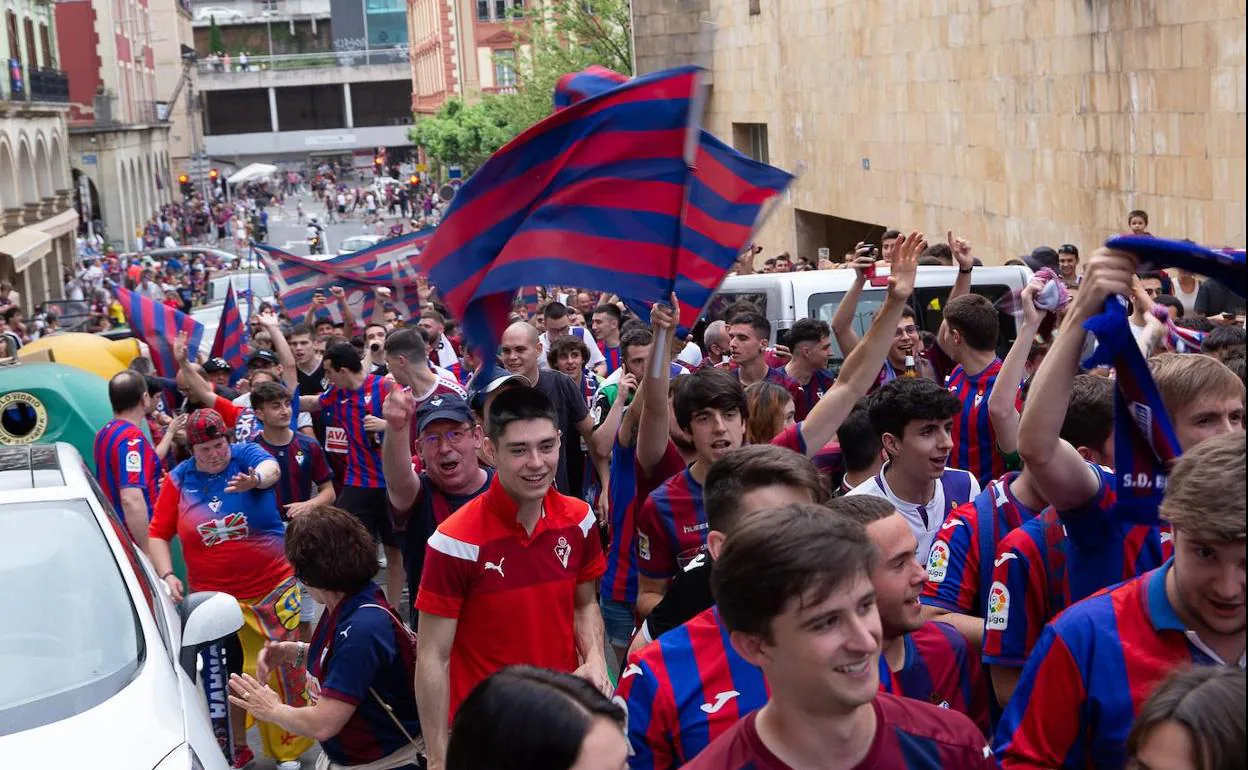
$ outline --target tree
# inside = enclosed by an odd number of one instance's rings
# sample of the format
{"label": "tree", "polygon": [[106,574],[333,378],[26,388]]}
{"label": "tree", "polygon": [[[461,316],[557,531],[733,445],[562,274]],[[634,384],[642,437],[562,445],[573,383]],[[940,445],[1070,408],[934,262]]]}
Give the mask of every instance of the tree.
{"label": "tree", "polygon": [[210,16],[209,45],[209,54],[224,52],[225,49],[220,30],[217,24],[214,16]]}
{"label": "tree", "polygon": [[515,135],[509,119],[496,100],[486,99],[470,107],[457,98],[447,102],[434,116],[422,119],[408,133],[413,142],[424,147],[432,158],[449,165],[458,165],[472,171]]}
{"label": "tree", "polygon": [[553,90],[560,76],[596,64],[624,74],[632,74],[631,18],[628,0],[546,0],[530,10],[523,22],[518,15],[508,24],[516,39],[517,92],[513,94],[489,94],[471,107],[457,101],[448,102],[434,117],[419,119],[409,135],[414,142],[425,147],[430,156],[443,163],[463,166],[469,173],[510,139],[553,112]]}

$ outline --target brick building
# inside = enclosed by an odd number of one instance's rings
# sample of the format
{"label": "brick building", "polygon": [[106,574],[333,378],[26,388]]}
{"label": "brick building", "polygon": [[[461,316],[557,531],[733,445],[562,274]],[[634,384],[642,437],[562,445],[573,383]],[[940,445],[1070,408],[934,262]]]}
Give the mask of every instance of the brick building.
{"label": "brick building", "polygon": [[484,93],[506,92],[516,87],[516,59],[525,55],[525,46],[519,44],[509,26],[523,23],[522,15],[526,9],[526,0],[408,0],[408,38],[411,42],[412,112],[419,114],[433,114],[450,98],[474,100]]}

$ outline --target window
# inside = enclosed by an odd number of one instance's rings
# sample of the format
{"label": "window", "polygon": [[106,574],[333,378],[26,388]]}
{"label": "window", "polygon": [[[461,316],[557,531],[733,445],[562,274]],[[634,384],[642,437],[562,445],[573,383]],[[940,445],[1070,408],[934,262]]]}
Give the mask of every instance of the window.
{"label": "window", "polygon": [[32,20],[28,18],[24,20],[24,27],[26,43],[26,62],[29,67],[34,67],[38,65],[37,50],[35,42],[35,38],[34,25]]}
{"label": "window", "polygon": [[495,75],[495,86],[500,87],[513,87],[517,84],[515,51],[508,49],[500,49],[493,52]]}
{"label": "window", "polygon": [[524,0],[512,0],[512,15],[517,18],[524,16],[525,4]]}
{"label": "window", "polygon": [[733,123],[733,143],[736,149],[751,158],[762,163],[769,163],[768,138],[767,124],[747,123]]}
{"label": "window", "polygon": [[262,10],[272,11],[276,11],[278,8],[278,0],[261,0],[261,6]]}
{"label": "window", "polygon": [[478,21],[487,22],[490,20],[490,0],[477,0],[476,5],[476,13]]}
{"label": "window", "polygon": [[46,24],[40,24],[39,31],[42,52],[41,65],[46,68],[53,67],[51,52],[52,48],[50,40],[49,29]]}
{"label": "window", "polygon": [[9,58],[15,60],[21,60],[20,49],[20,42],[18,29],[17,17],[15,11],[8,11],[6,14],[6,25],[8,29],[9,51]]}
{"label": "window", "polygon": [[749,16],[757,15],[761,14],[761,0],[748,0]]}
{"label": "window", "polygon": [[507,0],[494,0],[494,19],[497,21],[504,21],[507,17]]}
{"label": "window", "polygon": [[[886,295],[884,290],[867,290],[862,293],[850,326],[861,338],[865,335],[875,315],[882,305]],[[844,297],[845,292],[830,292],[811,295],[808,301],[807,317],[830,323],[833,315]],[[837,371],[845,358],[833,335],[831,347],[830,366]]]}

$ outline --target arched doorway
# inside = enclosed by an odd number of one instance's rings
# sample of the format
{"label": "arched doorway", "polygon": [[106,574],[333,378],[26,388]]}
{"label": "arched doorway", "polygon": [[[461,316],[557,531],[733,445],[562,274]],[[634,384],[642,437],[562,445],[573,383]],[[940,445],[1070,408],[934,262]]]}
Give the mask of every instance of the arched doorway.
{"label": "arched doorway", "polygon": [[[90,220],[103,220],[104,216],[101,206],[101,201],[96,186],[89,176],[77,168],[71,169],[73,180],[73,204],[81,216],[79,232],[86,232],[86,223]],[[84,208],[83,203],[83,195],[86,191],[88,207]]]}

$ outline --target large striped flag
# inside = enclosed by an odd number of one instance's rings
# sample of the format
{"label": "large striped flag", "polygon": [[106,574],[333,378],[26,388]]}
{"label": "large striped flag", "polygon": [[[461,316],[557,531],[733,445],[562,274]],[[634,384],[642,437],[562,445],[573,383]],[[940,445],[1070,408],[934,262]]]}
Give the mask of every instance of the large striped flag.
{"label": "large striped flag", "polygon": [[228,286],[220,320],[209,356],[223,358],[237,373],[245,364],[246,328],[242,321],[236,299],[232,281]]}
{"label": "large striped flag", "polygon": [[173,350],[173,343],[179,333],[185,332],[188,336],[188,355],[194,360],[198,355],[204,332],[203,325],[174,308],[114,284],[112,289],[122,308],[133,335],[147,345],[156,374],[163,377],[175,377],[178,366]]}
{"label": "large striped flag", "polygon": [[[324,263],[296,256],[270,245],[257,243],[251,245],[258,256],[283,307],[292,320],[300,321],[313,306],[313,298],[317,290],[329,296],[331,287],[337,286],[343,288],[352,313],[359,322],[367,323],[374,313],[376,287],[391,283],[380,281],[370,283],[346,277],[342,271],[330,272],[321,268]],[[404,319],[419,311],[416,289],[399,282],[394,282],[389,302]],[[330,317],[336,322],[341,322],[343,318],[337,303],[332,301],[324,306]],[[402,271],[412,271],[411,267],[403,266]]]}
{"label": "large striped flag", "polygon": [[476,345],[492,351],[505,327],[516,291],[527,284],[558,284],[610,291],[644,301],[660,300],[670,285],[669,273],[679,239],[686,174],[685,147],[694,118],[701,70],[688,66],[642,77],[562,110],[536,124],[494,154],[463,185],[419,260],[423,272],[463,323],[465,334]]}
{"label": "large striped flag", "polygon": [[[755,161],[722,142],[705,130],[701,129],[686,191],[686,206],[682,216],[679,246],[670,269],[670,286],[664,299],[674,291],[680,304],[678,323],[682,335],[697,322],[698,317],[765,217],[764,208],[770,200],[783,192],[794,179],[790,174],[766,164]],[[603,94],[629,81],[626,76],[595,65],[577,73],[570,73],[560,78],[555,89],[554,102],[557,109]],[[621,294],[629,308],[643,318],[648,317],[647,304]]]}

